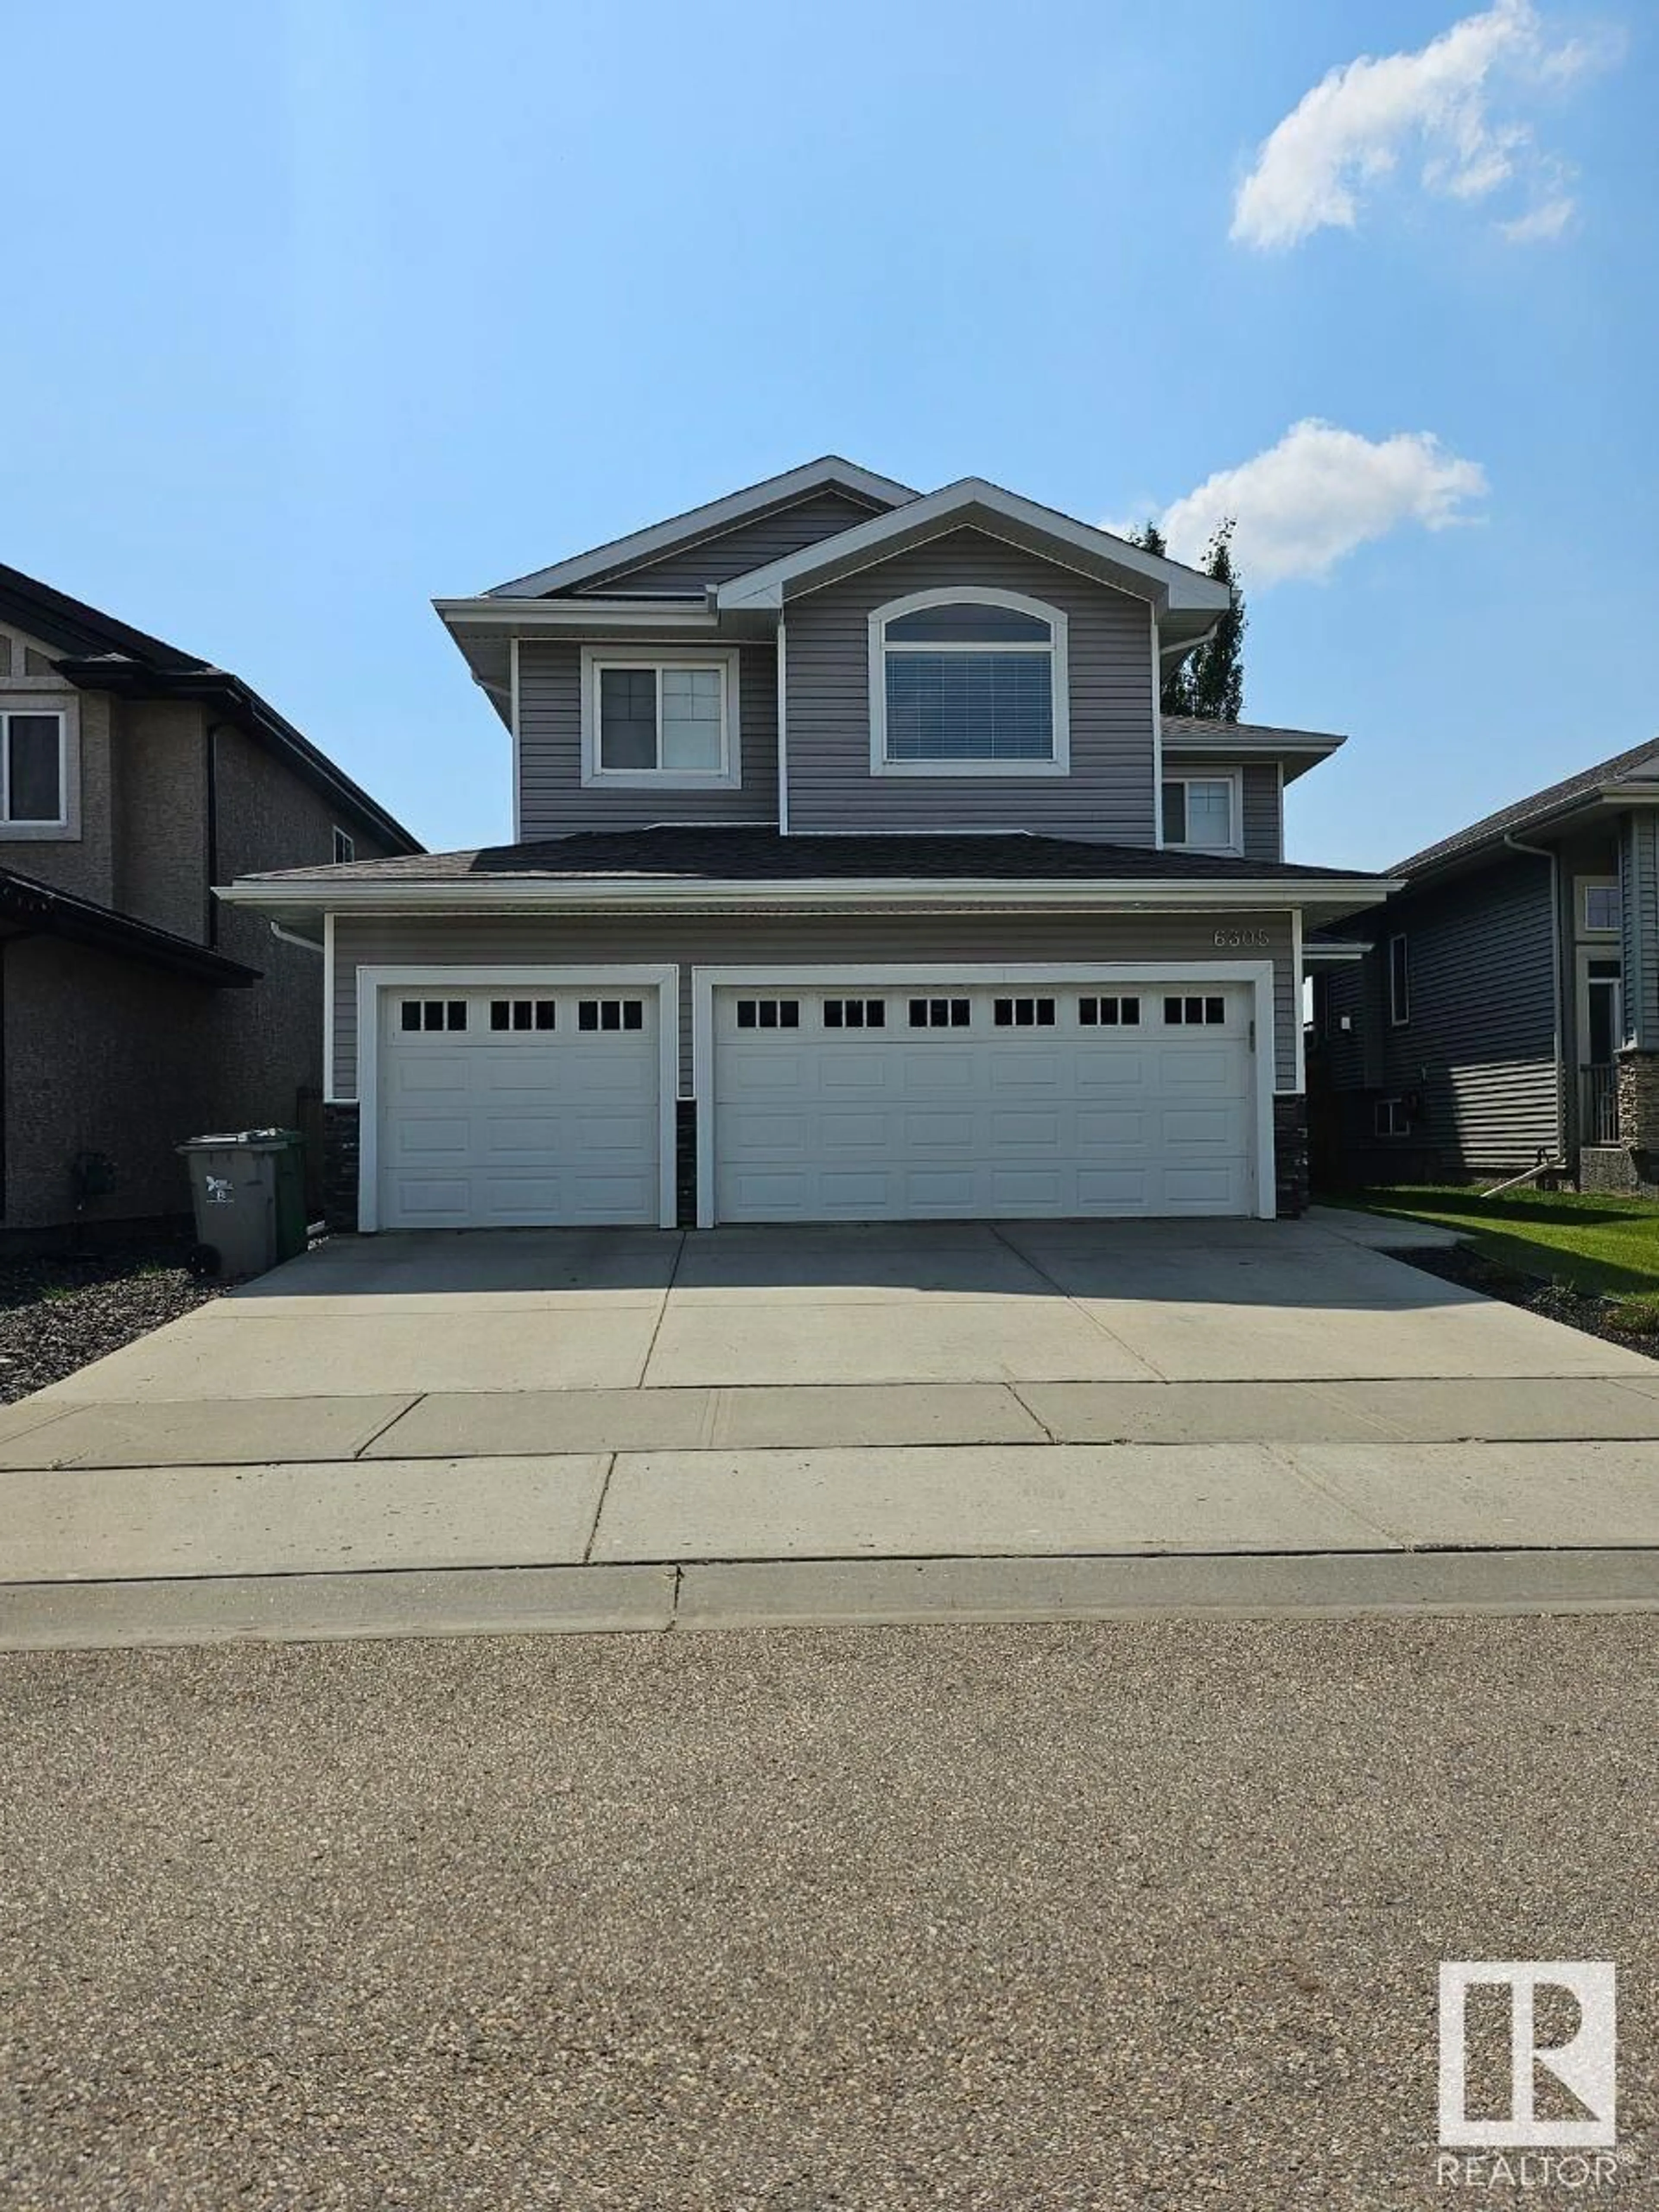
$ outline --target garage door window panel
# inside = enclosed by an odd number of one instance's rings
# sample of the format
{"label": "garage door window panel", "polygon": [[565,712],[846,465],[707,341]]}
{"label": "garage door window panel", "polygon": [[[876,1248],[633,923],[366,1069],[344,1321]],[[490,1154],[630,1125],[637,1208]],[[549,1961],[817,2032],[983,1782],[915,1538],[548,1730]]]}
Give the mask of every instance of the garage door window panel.
{"label": "garage door window panel", "polygon": [[1079,1024],[1085,1027],[1109,1027],[1138,1026],[1140,1021],[1140,1000],[1136,996],[1082,996],[1078,1003]]}
{"label": "garage door window panel", "polygon": [[468,1024],[467,1002],[463,1000],[404,1000],[400,1005],[399,1028],[404,1034],[465,1031]]}
{"label": "garage door window panel", "polygon": [[824,1000],[823,1010],[823,1026],[830,1030],[872,1030],[884,1028],[886,1018],[885,1002],[879,999],[833,999]]}
{"label": "garage door window panel", "polygon": [[1016,594],[965,590],[919,594],[878,610],[871,617],[872,765],[877,774],[1044,774],[1065,772],[1069,733],[1066,708],[1066,617],[1059,610]]}
{"label": "garage door window panel", "polygon": [[1218,995],[1166,997],[1164,1001],[1165,1025],[1191,1027],[1214,1026],[1225,1023],[1226,1009],[1224,999]]}
{"label": "garage door window panel", "polygon": [[639,1031],[643,1028],[643,1001],[637,1000],[580,1000],[578,1004],[578,1031],[587,1034]]}
{"label": "garage door window panel", "polygon": [[737,1001],[736,1024],[739,1030],[795,1030],[799,1028],[800,1004],[796,1000],[744,999]]}
{"label": "garage door window panel", "polygon": [[971,1002],[967,997],[914,999],[909,1001],[908,1013],[909,1024],[912,1029],[966,1029],[971,1026]]}
{"label": "garage door window panel", "polygon": [[1054,1027],[1056,1017],[1056,1003],[1054,999],[1044,997],[997,998],[994,1002],[994,1024],[1000,1028]]}

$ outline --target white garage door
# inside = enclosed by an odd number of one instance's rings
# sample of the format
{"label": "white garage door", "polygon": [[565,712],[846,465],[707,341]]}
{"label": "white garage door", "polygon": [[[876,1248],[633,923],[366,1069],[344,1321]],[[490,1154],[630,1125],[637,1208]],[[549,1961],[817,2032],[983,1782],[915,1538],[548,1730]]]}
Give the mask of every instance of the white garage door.
{"label": "white garage door", "polygon": [[661,1133],[658,994],[654,988],[544,988],[518,984],[456,990],[433,984],[385,989],[380,994],[379,1223],[383,1228],[653,1224],[659,1219]]}
{"label": "white garage door", "polygon": [[1250,988],[1241,985],[1119,984],[1100,981],[888,988],[720,987],[714,994],[715,1212],[725,1221],[1246,1214],[1255,1206]]}

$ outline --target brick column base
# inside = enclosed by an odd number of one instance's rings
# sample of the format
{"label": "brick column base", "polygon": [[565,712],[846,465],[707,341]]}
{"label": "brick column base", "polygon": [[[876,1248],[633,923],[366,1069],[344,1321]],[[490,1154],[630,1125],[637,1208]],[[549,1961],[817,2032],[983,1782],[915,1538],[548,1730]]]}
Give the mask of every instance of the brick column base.
{"label": "brick column base", "polygon": [[356,1232],[359,1225],[359,1106],[356,1101],[325,1102],[323,1108],[323,1215],[331,1231]]}
{"label": "brick column base", "polygon": [[1276,1096],[1273,1103],[1273,1121],[1276,1212],[1280,1218],[1297,1218],[1306,1212],[1310,1200],[1308,1115],[1304,1095]]}

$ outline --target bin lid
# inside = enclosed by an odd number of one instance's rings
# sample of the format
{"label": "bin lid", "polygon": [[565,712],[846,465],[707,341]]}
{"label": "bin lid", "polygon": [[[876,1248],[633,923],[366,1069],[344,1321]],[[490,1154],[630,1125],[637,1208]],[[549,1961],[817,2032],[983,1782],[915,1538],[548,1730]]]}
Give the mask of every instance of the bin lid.
{"label": "bin lid", "polygon": [[272,1127],[203,1134],[186,1140],[175,1148],[181,1152],[202,1149],[220,1149],[239,1147],[264,1150],[281,1149],[304,1143],[301,1133],[288,1129]]}

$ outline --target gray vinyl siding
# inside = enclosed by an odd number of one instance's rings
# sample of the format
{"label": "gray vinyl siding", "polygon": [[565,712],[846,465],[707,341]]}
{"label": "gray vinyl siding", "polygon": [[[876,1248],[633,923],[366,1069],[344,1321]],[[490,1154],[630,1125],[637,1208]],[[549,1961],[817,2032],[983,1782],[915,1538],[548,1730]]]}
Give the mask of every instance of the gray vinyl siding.
{"label": "gray vinyl siding", "polygon": [[[580,778],[580,642],[524,641],[520,647],[519,707],[521,837],[526,841],[586,830],[607,830],[674,823],[775,823],[777,817],[777,680],[775,645],[770,640],[741,646],[738,681],[742,785],[738,788],[704,790],[583,786]],[[683,639],[664,641],[665,652],[685,646]],[[629,637],[628,647],[647,642]]]}
{"label": "gray vinyl siding", "polygon": [[1626,1022],[1633,1042],[1647,1051],[1659,1048],[1659,824],[1650,812],[1642,809],[1625,815],[1620,841],[1622,954],[1626,997]]}
{"label": "gray vinyl siding", "polygon": [[[786,963],[837,967],[852,963],[930,960],[969,962],[1193,961],[1194,965],[1274,959],[1277,1089],[1294,1090],[1299,996],[1292,968],[1290,919],[1285,915],[1012,915],[991,917],[872,914],[844,918],[748,913],[705,916],[337,916],[335,925],[334,1097],[356,1096],[356,969],[362,965],[452,965],[678,963],[681,985],[681,1083],[685,1095],[691,1091],[691,970],[696,965]],[[1268,946],[1235,953],[1217,947],[1216,936],[1238,931],[1267,933]]]}
{"label": "gray vinyl siding", "polygon": [[[1316,993],[1321,1048],[1329,1088],[1341,1092],[1364,1088],[1365,1079],[1365,999],[1362,963],[1354,963],[1320,969],[1316,975]],[[1340,1024],[1345,1017],[1351,1025],[1345,1030]]]}
{"label": "gray vinyl siding", "polygon": [[1282,794],[1279,770],[1276,763],[1250,763],[1242,768],[1242,846],[1246,858],[1275,861],[1283,860]]}
{"label": "gray vinyl siding", "polygon": [[724,582],[866,521],[884,509],[826,489],[722,532],[679,547],[653,561],[612,572],[580,586],[578,594],[673,596],[700,594],[706,586]]}
{"label": "gray vinyl siding", "polygon": [[[1563,1141],[1559,1124],[1551,871],[1545,860],[1520,856],[1433,892],[1397,899],[1374,921],[1376,949],[1367,958],[1366,994],[1376,1036],[1377,1082],[1384,1094],[1420,1093],[1425,1109],[1412,1143],[1439,1151],[1448,1167],[1486,1170],[1524,1166]],[[1389,939],[1403,932],[1408,942],[1411,1019],[1398,1028],[1388,1021],[1387,980]]]}
{"label": "gray vinyl siding", "polygon": [[[1151,628],[1147,605],[980,532],[959,529],[790,602],[786,611],[787,741],[789,824],[793,831],[1020,830],[1141,846],[1155,842]],[[1062,776],[872,776],[870,760],[869,616],[873,609],[911,592],[951,586],[1002,587],[1052,604],[1068,617],[1071,773]]]}

